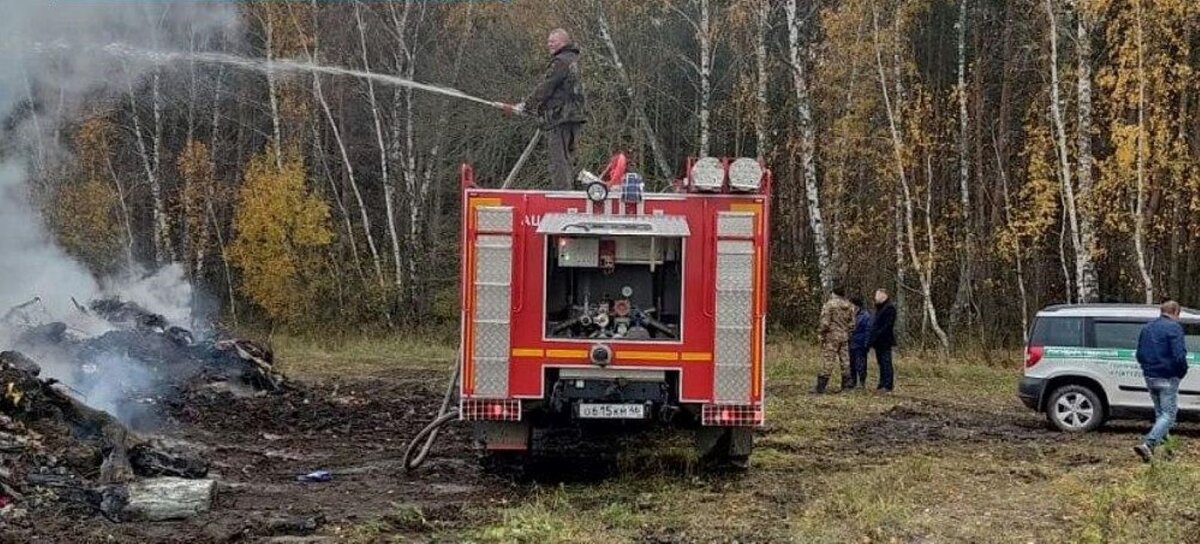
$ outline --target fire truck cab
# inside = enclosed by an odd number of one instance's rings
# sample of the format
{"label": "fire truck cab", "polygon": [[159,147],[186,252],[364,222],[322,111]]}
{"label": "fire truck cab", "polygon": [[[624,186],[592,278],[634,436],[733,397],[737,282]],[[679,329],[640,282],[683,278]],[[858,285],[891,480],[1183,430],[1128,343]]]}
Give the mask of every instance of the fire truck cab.
{"label": "fire truck cab", "polygon": [[474,423],[477,444],[486,452],[537,453],[549,429],[629,431],[655,424],[695,429],[698,453],[706,460],[745,465],[752,449],[752,431],[764,421],[764,333],[766,309],[770,174],[757,160],[705,158],[689,162],[686,178],[675,182],[672,192],[647,193],[639,175],[625,173],[625,157],[617,155],[605,171],[606,182],[586,172],[579,175],[587,190],[565,191],[488,189],[476,186],[470,166],[462,166],[462,269],[460,377],[460,418]]}

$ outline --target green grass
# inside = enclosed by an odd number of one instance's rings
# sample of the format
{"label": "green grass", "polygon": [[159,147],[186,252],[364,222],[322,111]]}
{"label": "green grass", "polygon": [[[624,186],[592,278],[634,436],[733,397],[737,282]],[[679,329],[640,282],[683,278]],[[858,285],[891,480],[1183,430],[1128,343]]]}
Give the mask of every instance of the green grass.
{"label": "green grass", "polygon": [[343,336],[317,337],[276,334],[271,341],[280,368],[285,374],[317,378],[322,378],[347,374],[365,376],[385,374],[399,370],[419,370],[442,371],[448,369],[455,359],[456,349],[445,341],[444,335],[432,333],[418,336],[403,336],[391,334],[380,334],[376,336]]}

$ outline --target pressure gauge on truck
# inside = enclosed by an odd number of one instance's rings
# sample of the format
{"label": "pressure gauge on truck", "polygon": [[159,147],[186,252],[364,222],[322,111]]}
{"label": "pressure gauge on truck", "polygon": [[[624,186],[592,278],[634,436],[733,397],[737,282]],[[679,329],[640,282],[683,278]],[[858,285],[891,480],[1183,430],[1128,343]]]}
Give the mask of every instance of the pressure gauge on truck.
{"label": "pressure gauge on truck", "polygon": [[607,185],[603,182],[590,182],[586,188],[586,192],[588,199],[595,203],[600,203],[607,199],[609,190]]}

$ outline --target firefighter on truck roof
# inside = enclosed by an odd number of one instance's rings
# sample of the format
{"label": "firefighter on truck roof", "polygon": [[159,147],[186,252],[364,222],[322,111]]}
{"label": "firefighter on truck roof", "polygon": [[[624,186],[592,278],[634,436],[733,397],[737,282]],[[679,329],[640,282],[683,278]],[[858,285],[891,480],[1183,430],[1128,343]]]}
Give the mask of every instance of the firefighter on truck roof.
{"label": "firefighter on truck roof", "polygon": [[551,59],[542,81],[524,102],[511,106],[512,111],[519,113],[527,111],[539,116],[547,142],[550,176],[553,188],[567,190],[572,189],[574,178],[574,156],[580,131],[585,121],[585,101],[580,66],[580,50],[571,40],[569,35],[564,29],[554,29],[547,38],[547,47],[551,54]]}
{"label": "firefighter on truck roof", "polygon": [[855,324],[856,307],[845,297],[844,288],[834,287],[832,297],[822,306],[818,335],[821,346],[821,366],[813,392],[818,394],[825,393],[832,373],[835,368],[840,370],[842,378],[841,386],[844,391],[854,387],[849,371],[849,340]]}

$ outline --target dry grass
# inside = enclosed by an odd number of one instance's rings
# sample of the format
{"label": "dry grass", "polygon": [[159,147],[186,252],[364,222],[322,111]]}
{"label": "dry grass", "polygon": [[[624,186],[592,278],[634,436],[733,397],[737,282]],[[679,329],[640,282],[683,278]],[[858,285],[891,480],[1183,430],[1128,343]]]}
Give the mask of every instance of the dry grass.
{"label": "dry grass", "polygon": [[[518,499],[471,512],[463,522],[436,530],[432,539],[450,542],[988,542],[1200,542],[1200,446],[1200,431],[1193,423],[1182,427],[1174,458],[1145,467],[1129,451],[1147,425],[1143,422],[1121,422],[1085,436],[1066,436],[1050,431],[1014,397],[1019,369],[1016,356],[992,358],[1011,361],[1007,365],[929,359],[906,353],[897,362],[898,388],[894,395],[878,396],[861,392],[817,397],[808,394],[816,368],[815,351],[809,346],[778,342],[769,347],[768,425],[757,437],[753,469],[738,476],[700,474],[677,449],[631,454],[622,474],[591,482],[523,484]],[[276,342],[294,372],[323,376],[333,372],[379,373],[399,367],[440,371],[453,357],[453,349],[410,340],[346,342],[333,346],[293,339]],[[392,524],[390,531],[372,532],[379,540],[406,536]]]}

